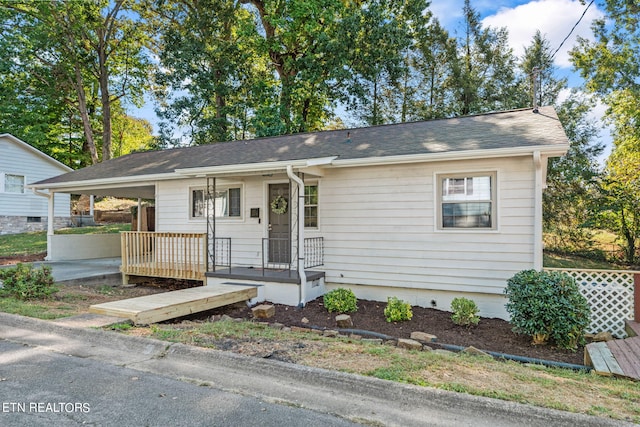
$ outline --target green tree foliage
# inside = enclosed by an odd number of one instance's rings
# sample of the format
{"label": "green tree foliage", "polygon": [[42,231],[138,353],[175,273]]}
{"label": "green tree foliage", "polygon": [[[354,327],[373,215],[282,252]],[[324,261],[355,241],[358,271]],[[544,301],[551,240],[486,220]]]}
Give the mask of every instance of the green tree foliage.
{"label": "green tree foliage", "polygon": [[569,152],[563,157],[550,159],[548,163],[547,186],[543,196],[543,224],[546,231],[556,238],[548,243],[548,248],[568,252],[583,252],[592,250],[591,227],[591,210],[599,172],[599,165],[597,159],[603,151],[603,144],[594,142],[598,134],[597,125],[587,117],[593,105],[593,101],[575,90],[563,103],[558,104],[558,95],[567,85],[566,79],[557,79],[551,48],[546,38],[537,31],[530,44],[525,50],[520,66],[524,75],[532,78],[523,80],[523,93],[528,92],[533,95],[533,78],[537,78],[537,97],[536,101],[538,105],[555,105],[558,115],[570,142]]}
{"label": "green tree foliage", "polygon": [[470,0],[466,0],[463,10],[464,20],[464,27],[462,36],[459,40],[457,57],[453,64],[453,80],[451,84],[456,104],[454,110],[457,114],[464,115],[522,107],[530,104],[524,95],[518,92],[518,81],[516,73],[516,59],[508,45],[508,33],[506,29],[482,28],[479,17],[479,13],[471,7]]}
{"label": "green tree foliage", "polygon": [[594,225],[592,214],[598,189],[600,166],[597,160],[604,148],[603,144],[595,141],[599,133],[598,125],[587,117],[593,102],[578,92],[574,92],[570,97],[557,107],[558,115],[570,142],[569,150],[565,156],[548,160],[547,187],[543,195],[543,224],[545,231],[550,232],[556,237],[556,241],[552,242],[551,249],[569,252],[585,252],[594,249],[590,231]]}
{"label": "green tree foliage", "polygon": [[[140,104],[147,84],[148,61],[144,51],[146,33],[132,16],[134,3],[123,0],[109,1],[78,2],[61,0],[36,2],[26,1],[6,2],[2,4],[3,36],[0,40],[3,45],[17,43],[10,56],[2,58],[2,72],[10,72],[11,68],[21,70],[8,91],[13,96],[14,106],[33,118],[33,100],[39,100],[55,114],[51,121],[67,127],[66,131],[71,135],[81,129],[83,134],[82,151],[89,154],[91,163],[109,159],[111,155],[112,127],[112,103],[121,99]],[[27,88],[34,99],[24,101],[14,92],[22,86]],[[58,131],[56,136],[59,140],[64,131]],[[32,85],[30,79],[37,79],[37,83]],[[76,160],[82,161],[82,156],[76,156]],[[58,104],[58,111],[52,108]]]}
{"label": "green tree foliage", "polygon": [[533,99],[534,89],[534,83],[533,79],[536,78],[536,102],[538,106],[547,105],[556,105],[560,91],[567,88],[567,78],[557,79],[555,76],[557,70],[554,65],[550,42],[537,30],[530,45],[525,50],[520,66],[521,70],[526,78],[522,82],[528,90],[522,90],[521,94],[528,92],[530,95],[530,99]]}
{"label": "green tree foliage", "polygon": [[[177,0],[173,1],[154,1],[149,3],[147,18],[158,31],[157,50],[161,65],[156,74],[157,95],[160,102],[159,115],[168,124],[175,124],[183,130],[184,137],[192,144],[203,144],[234,139],[245,139],[259,134],[254,127],[256,120],[263,126],[262,111],[275,101],[274,78],[270,74],[266,57],[262,57],[257,50],[259,35],[255,28],[255,17],[237,2],[230,0],[206,0],[197,2]],[[161,135],[165,141],[171,141],[171,130]]]}
{"label": "green tree foliage", "polygon": [[600,225],[616,232],[625,246],[626,261],[634,264],[637,260],[637,248],[640,237],[640,220],[637,216],[640,205],[640,188],[638,152],[640,152],[640,86],[638,82],[640,77],[640,6],[635,2],[624,0],[606,0],[605,5],[606,16],[602,19],[597,20],[591,25],[596,40],[579,39],[578,44],[571,52],[571,60],[586,82],[586,89],[597,96],[608,107],[606,115],[609,124],[613,127],[614,149],[607,163],[603,180],[599,214]]}

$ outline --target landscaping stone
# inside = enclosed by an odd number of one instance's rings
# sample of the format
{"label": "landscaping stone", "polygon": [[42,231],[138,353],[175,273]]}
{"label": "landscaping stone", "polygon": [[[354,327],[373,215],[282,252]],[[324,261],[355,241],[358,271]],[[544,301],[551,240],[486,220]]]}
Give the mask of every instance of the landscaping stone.
{"label": "landscaping stone", "polygon": [[223,315],[218,319],[221,321],[229,321],[233,319],[229,316],[225,314]]}
{"label": "landscaping stone", "polygon": [[412,339],[399,338],[397,343],[397,347],[411,350],[422,350],[422,343]]}
{"label": "landscaping stone", "polygon": [[363,337],[361,335],[355,334],[351,334],[350,333],[349,338],[356,340],[361,340]]}
{"label": "landscaping stone", "polygon": [[383,343],[383,340],[378,338],[363,338],[361,341],[364,343],[377,344],[379,345]]}
{"label": "landscaping stone", "polygon": [[426,342],[435,342],[438,338],[434,335],[423,332],[415,331],[411,333],[410,338],[414,340]]}
{"label": "landscaping stone", "polygon": [[306,324],[310,323],[309,322],[309,320],[305,317],[304,316],[301,320],[301,323]]}
{"label": "landscaping stone", "polygon": [[268,324],[270,325],[268,326],[274,329],[281,330],[284,328],[284,325],[280,323],[275,322],[275,323]]}
{"label": "landscaping stone", "polygon": [[353,327],[353,322],[351,318],[351,316],[344,314],[340,314],[335,317],[336,323],[339,328],[349,328]]}
{"label": "landscaping stone", "polygon": [[252,313],[255,318],[270,318],[274,316],[275,314],[275,306],[274,306],[270,304],[261,304],[251,309]]}
{"label": "landscaping stone", "polygon": [[292,326],[291,329],[292,332],[309,332],[312,330],[309,328],[305,328],[296,326]]}
{"label": "landscaping stone", "polygon": [[323,333],[324,336],[327,337],[336,337],[339,335],[338,331],[334,330],[324,330]]}
{"label": "landscaping stone", "polygon": [[596,334],[595,334],[592,339],[593,342],[601,342],[610,341],[614,340],[614,338],[610,332],[600,332]]}

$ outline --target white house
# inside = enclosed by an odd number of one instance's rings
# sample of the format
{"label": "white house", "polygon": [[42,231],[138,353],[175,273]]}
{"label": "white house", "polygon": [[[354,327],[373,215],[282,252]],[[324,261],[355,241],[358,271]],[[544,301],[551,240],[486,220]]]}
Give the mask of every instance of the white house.
{"label": "white house", "polygon": [[[10,134],[0,134],[0,234],[8,234],[46,230],[49,216],[47,199],[36,194],[25,188],[28,183],[38,181],[72,171],[68,167]],[[55,228],[68,226],[70,219],[70,195],[61,193],[56,195],[56,208],[53,214],[53,223]]]}
{"label": "white house", "polygon": [[299,134],[127,155],[107,162],[36,183],[32,187],[41,191],[136,197],[156,199],[156,233],[124,233],[122,237],[123,273],[127,276],[143,275],[192,278],[210,282],[222,280],[263,285],[262,298],[291,305],[304,304],[335,287],[349,287],[361,298],[384,301],[394,295],[417,305],[449,309],[451,299],[461,295],[475,300],[484,316],[506,317],[502,293],[508,278],[522,269],[542,269],[542,198],[548,158],[563,155],[570,145],[553,108],[544,106],[536,113],[529,109],[439,120]]}

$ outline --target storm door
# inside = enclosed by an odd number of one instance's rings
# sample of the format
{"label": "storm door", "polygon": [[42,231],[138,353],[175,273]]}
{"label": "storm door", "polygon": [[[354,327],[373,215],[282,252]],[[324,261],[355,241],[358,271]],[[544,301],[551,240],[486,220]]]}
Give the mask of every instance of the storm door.
{"label": "storm door", "polygon": [[288,182],[281,184],[269,184],[269,202],[268,206],[269,214],[268,232],[269,242],[268,248],[269,258],[269,263],[285,264],[289,264],[291,259],[290,209],[290,195]]}

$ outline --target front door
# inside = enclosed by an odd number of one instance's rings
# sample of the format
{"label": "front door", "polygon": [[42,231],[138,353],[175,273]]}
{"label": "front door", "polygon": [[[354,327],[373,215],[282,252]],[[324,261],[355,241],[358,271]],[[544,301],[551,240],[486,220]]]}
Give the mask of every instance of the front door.
{"label": "front door", "polygon": [[290,214],[289,183],[283,184],[269,184],[269,203],[268,207],[269,213],[269,221],[268,225],[269,235],[269,263],[290,264],[290,252],[291,248],[290,235]]}

